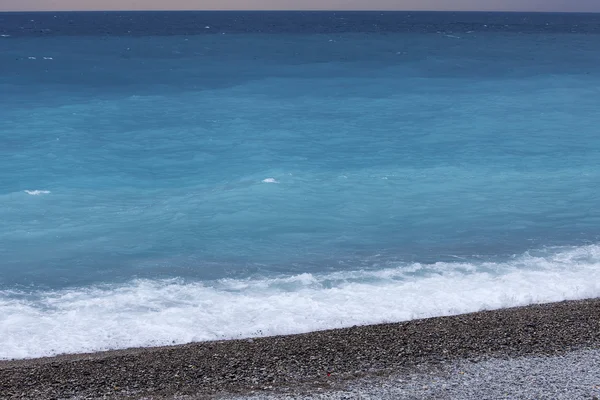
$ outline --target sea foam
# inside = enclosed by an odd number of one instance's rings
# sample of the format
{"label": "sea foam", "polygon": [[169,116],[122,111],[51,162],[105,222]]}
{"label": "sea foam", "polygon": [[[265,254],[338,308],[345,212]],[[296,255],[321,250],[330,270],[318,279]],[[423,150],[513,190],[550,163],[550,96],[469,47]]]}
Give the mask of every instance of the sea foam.
{"label": "sea foam", "polygon": [[278,181],[274,178],[266,178],[261,181],[264,183],[279,183],[279,181]]}
{"label": "sea foam", "polygon": [[246,279],[227,279],[209,282],[186,282],[179,280],[136,280],[124,285],[111,285],[40,292],[0,291],[0,359],[25,358],[66,353],[78,353],[130,347],[175,344],[197,341],[295,333],[363,324],[400,321],[530,304],[600,296],[600,245],[590,245],[565,249],[540,256],[524,254],[502,263],[445,263],[404,265],[375,271],[356,271]]}
{"label": "sea foam", "polygon": [[30,195],[37,196],[46,194],[50,194],[51,192],[47,190],[24,190],[24,192]]}

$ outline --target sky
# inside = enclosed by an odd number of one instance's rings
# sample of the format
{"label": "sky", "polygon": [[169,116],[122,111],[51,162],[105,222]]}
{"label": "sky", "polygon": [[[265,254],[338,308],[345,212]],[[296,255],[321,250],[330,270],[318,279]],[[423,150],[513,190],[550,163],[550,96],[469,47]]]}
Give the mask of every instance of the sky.
{"label": "sky", "polygon": [[78,10],[218,10],[274,10],[278,9],[289,10],[297,9],[358,10],[458,10],[464,11],[471,10],[494,11],[549,11],[572,12],[600,12],[600,0],[0,0],[0,11],[39,11]]}

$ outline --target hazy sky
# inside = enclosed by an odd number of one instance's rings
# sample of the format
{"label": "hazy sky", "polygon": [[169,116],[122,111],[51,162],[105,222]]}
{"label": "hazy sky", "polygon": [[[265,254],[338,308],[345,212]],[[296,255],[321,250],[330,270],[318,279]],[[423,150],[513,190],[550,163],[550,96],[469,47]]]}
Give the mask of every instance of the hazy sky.
{"label": "hazy sky", "polygon": [[32,10],[111,10],[128,9],[132,10],[205,9],[316,9],[342,10],[347,9],[362,10],[367,9],[390,10],[488,10],[511,11],[541,11],[600,12],[600,0],[0,0],[0,10],[7,11]]}

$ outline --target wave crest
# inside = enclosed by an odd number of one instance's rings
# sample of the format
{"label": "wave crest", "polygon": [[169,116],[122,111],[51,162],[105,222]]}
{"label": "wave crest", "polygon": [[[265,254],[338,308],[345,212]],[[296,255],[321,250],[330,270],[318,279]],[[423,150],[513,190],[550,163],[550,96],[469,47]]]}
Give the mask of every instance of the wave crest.
{"label": "wave crest", "polygon": [[546,252],[538,255],[527,253],[502,263],[459,263],[413,264],[373,271],[350,271],[318,275],[305,273],[293,276],[245,280],[227,279],[211,282],[186,282],[179,280],[135,280],[123,286],[110,285],[55,291],[36,292],[0,291],[0,358],[23,358],[141,346],[149,346],[264,335],[287,334],[354,325],[398,321],[547,302],[587,298],[600,296],[600,245],[590,245]]}

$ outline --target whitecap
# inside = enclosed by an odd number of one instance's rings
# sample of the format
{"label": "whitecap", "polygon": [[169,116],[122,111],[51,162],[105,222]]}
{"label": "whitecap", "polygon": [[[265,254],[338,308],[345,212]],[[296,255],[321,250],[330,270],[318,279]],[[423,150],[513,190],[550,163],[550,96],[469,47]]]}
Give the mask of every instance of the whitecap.
{"label": "whitecap", "polygon": [[262,180],[263,183],[281,183],[278,181],[274,178],[267,178]]}
{"label": "whitecap", "polygon": [[39,195],[50,194],[51,192],[47,190],[24,190],[24,192],[30,195],[39,196]]}

